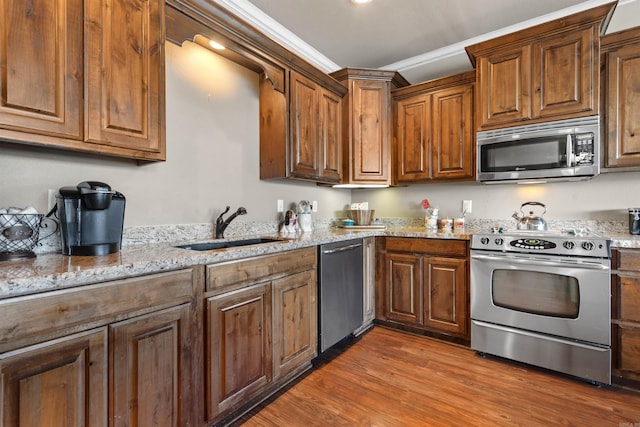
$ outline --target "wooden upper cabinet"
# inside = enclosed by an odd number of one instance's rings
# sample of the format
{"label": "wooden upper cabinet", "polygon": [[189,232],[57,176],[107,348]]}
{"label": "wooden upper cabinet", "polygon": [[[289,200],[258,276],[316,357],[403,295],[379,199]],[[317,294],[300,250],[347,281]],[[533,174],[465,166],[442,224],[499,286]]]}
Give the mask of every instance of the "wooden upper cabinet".
{"label": "wooden upper cabinet", "polygon": [[83,96],[83,0],[34,0],[29,2],[17,1],[0,1],[0,54],[0,135],[15,138],[21,134],[12,131],[32,133],[44,136],[54,136],[81,141],[83,134],[83,111],[81,107]]}
{"label": "wooden upper cabinet", "polygon": [[0,28],[6,29],[0,36],[0,137],[13,141],[88,152],[151,160],[165,160],[164,21],[164,2],[159,0],[136,0],[126,1],[104,0],[35,0],[27,2],[0,1]]}
{"label": "wooden upper cabinet", "polygon": [[572,114],[583,115],[583,113],[598,114],[599,51],[598,34],[597,28],[593,26],[582,30],[547,38],[532,45],[532,116],[537,117],[545,117]]}
{"label": "wooden upper cabinet", "polygon": [[477,75],[478,94],[477,109],[477,119],[479,127],[484,127],[517,121],[526,120],[531,117],[530,97],[531,83],[531,50],[529,46],[523,46],[509,50],[494,52],[478,58],[476,71]]}
{"label": "wooden upper cabinet", "polygon": [[604,84],[606,112],[605,129],[605,167],[625,167],[640,166],[640,26],[629,30],[608,35],[601,40],[606,64]]}
{"label": "wooden upper cabinet", "polygon": [[465,84],[458,87],[443,90],[433,93],[433,109],[432,168],[432,176],[434,180],[443,179],[461,179],[474,177],[474,154],[475,144],[473,120],[473,84]]}
{"label": "wooden upper cabinet", "polygon": [[320,166],[320,175],[324,180],[339,183],[342,176],[342,98],[331,92],[323,89],[321,93],[320,104]]}
{"label": "wooden upper cabinet", "polygon": [[476,98],[477,128],[483,130],[523,124],[594,115],[599,113],[599,35],[605,32],[607,20],[613,12],[616,2],[614,2],[473,45],[466,48],[472,64],[476,66],[478,93]]}
{"label": "wooden upper cabinet", "polygon": [[474,162],[475,138],[473,112],[474,88],[475,72],[469,72],[398,89],[392,92],[394,100],[394,140],[393,153],[395,173],[395,183],[402,184],[451,180],[466,180],[474,178]]}
{"label": "wooden upper cabinet", "polygon": [[128,1],[108,0],[96,1],[90,0],[85,3],[87,17],[86,22],[87,74],[86,78],[87,108],[87,142],[139,151],[139,157],[164,159],[164,124],[165,120],[164,101],[164,1],[154,0],[132,0]]}
{"label": "wooden upper cabinet", "polygon": [[395,106],[396,117],[395,126],[396,137],[395,147],[396,169],[396,182],[401,183],[426,180],[431,177],[431,96],[427,94],[422,94],[412,98],[398,101]]}
{"label": "wooden upper cabinet", "polygon": [[320,89],[317,84],[292,70],[291,75],[290,86],[291,154],[291,173],[299,177],[313,178],[319,176],[319,119],[319,109]]}
{"label": "wooden upper cabinet", "polygon": [[348,88],[348,92],[343,101],[343,171],[342,184],[361,185],[375,184],[382,185],[391,184],[391,88],[409,85],[398,73],[388,71],[348,68],[330,74]]}

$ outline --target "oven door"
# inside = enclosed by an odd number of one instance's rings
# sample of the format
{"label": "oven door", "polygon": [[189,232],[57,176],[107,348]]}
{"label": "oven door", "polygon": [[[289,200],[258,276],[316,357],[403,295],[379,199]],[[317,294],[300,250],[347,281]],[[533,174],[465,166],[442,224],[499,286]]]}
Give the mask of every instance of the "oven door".
{"label": "oven door", "polygon": [[471,256],[471,317],[475,320],[608,346],[611,342],[610,325],[610,260],[523,254],[510,254],[473,250]]}

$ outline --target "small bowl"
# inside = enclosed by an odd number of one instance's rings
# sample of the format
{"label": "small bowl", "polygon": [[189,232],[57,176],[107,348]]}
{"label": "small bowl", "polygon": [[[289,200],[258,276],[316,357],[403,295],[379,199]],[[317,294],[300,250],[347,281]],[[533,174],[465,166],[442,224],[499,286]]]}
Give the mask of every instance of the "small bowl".
{"label": "small bowl", "polygon": [[374,217],[375,210],[346,210],[347,214],[349,218],[355,221],[356,225],[366,225],[364,226],[370,225]]}

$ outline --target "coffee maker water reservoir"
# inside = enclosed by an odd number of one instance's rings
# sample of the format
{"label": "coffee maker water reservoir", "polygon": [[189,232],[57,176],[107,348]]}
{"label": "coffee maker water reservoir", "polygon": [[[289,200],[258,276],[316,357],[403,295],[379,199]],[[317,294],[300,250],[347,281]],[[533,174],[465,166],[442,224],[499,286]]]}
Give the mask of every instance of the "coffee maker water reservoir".
{"label": "coffee maker water reservoir", "polygon": [[89,256],[104,255],[117,252],[121,249],[125,204],[125,198],[123,194],[112,190],[108,184],[95,181],[85,181],[74,187],[61,187],[56,197],[59,217],[62,247],[62,253],[66,255],[82,255]]}

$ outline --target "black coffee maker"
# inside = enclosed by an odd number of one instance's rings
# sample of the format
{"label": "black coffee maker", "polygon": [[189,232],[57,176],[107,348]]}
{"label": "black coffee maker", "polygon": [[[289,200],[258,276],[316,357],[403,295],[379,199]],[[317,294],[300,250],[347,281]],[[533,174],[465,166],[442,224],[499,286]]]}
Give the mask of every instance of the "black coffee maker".
{"label": "black coffee maker", "polygon": [[104,255],[117,252],[121,249],[125,204],[125,198],[123,194],[112,190],[108,184],[95,181],[85,181],[74,187],[62,187],[56,196],[61,235],[62,253],[66,255],[84,255],[89,256]]}

